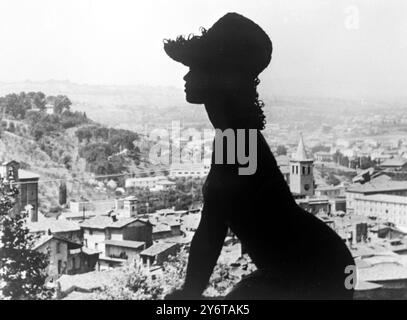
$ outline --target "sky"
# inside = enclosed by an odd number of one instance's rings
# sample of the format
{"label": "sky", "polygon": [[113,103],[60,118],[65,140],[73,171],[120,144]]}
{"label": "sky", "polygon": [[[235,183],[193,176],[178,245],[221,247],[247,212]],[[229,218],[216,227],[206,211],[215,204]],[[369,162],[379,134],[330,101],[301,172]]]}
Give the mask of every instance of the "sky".
{"label": "sky", "polygon": [[187,71],[186,67],[171,60],[164,54],[162,41],[166,38],[174,38],[180,34],[199,33],[199,26],[208,28],[226,12],[238,12],[258,23],[269,35],[273,42],[274,51],[271,65],[261,74],[262,90],[271,94],[345,97],[407,97],[407,1],[400,0],[222,0],[49,0],[0,0],[0,82],[64,80],[85,84],[135,85],[140,84],[183,87],[182,77]]}

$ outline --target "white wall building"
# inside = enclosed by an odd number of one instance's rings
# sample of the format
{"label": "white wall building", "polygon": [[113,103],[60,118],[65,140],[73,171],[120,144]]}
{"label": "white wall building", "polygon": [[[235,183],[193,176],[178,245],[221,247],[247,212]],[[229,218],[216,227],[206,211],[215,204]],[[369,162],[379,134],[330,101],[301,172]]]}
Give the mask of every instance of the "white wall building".
{"label": "white wall building", "polygon": [[375,194],[377,195],[361,196],[354,199],[355,207],[355,214],[370,217],[374,217],[393,223],[398,226],[407,227],[407,197],[403,196],[390,195],[382,194]]}
{"label": "white wall building", "polygon": [[151,177],[142,177],[130,178],[126,179],[125,183],[125,187],[128,188],[132,187],[139,188],[148,188],[148,189],[157,187],[157,185],[162,185],[162,182],[166,182],[169,180],[164,176],[155,176]]}
{"label": "white wall building", "polygon": [[354,184],[349,187],[346,191],[346,209],[348,214],[353,214],[355,210],[355,199],[364,196],[376,195],[381,194],[401,196],[407,196],[407,181],[381,181],[377,182],[373,181],[363,184]]}
{"label": "white wall building", "polygon": [[195,177],[200,178],[204,177],[208,175],[210,169],[210,165],[208,164],[177,164],[179,165],[175,165],[171,166],[169,176],[173,178],[186,177]]}

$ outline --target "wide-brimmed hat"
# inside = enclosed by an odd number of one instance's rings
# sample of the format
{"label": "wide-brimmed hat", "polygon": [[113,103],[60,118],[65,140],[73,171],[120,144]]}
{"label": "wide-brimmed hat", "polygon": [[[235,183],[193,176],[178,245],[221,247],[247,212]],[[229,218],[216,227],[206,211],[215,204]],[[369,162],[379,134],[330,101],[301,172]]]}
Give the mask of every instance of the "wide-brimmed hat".
{"label": "wide-brimmed hat", "polygon": [[187,66],[199,66],[212,68],[233,70],[247,74],[251,76],[256,76],[260,73],[267,67],[271,60],[272,50],[272,42],[268,36],[261,27],[249,19],[237,13],[228,13],[221,18],[208,30],[203,29],[201,36],[191,36],[187,38],[180,36],[173,40],[164,40],[164,50],[172,59]]}

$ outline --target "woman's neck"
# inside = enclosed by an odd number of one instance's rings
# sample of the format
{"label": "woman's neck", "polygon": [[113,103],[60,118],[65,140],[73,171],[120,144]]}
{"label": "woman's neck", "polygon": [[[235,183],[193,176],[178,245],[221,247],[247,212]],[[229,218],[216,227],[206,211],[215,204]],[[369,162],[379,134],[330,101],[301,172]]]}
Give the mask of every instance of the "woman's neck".
{"label": "woman's neck", "polygon": [[231,128],[232,129],[251,129],[249,128],[257,129],[257,124],[253,120],[253,116],[255,116],[255,109],[251,110],[251,106],[240,101],[233,102],[233,100],[225,101],[219,101],[209,102],[205,103],[205,107],[210,121],[215,129],[219,129],[223,130]]}
{"label": "woman's neck", "polygon": [[212,101],[214,102],[209,102],[205,103],[205,108],[207,112],[210,121],[215,129],[219,129],[223,130],[227,129],[231,127],[231,114],[227,111],[231,109],[229,105],[225,102],[217,101]]}

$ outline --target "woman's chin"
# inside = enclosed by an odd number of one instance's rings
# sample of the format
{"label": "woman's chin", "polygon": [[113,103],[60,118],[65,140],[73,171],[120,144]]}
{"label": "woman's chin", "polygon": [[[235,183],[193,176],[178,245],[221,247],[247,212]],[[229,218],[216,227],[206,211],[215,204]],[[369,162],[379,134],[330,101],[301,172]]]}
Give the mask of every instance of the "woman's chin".
{"label": "woman's chin", "polygon": [[188,103],[195,104],[203,104],[204,102],[202,98],[200,97],[199,97],[186,93],[186,100]]}

